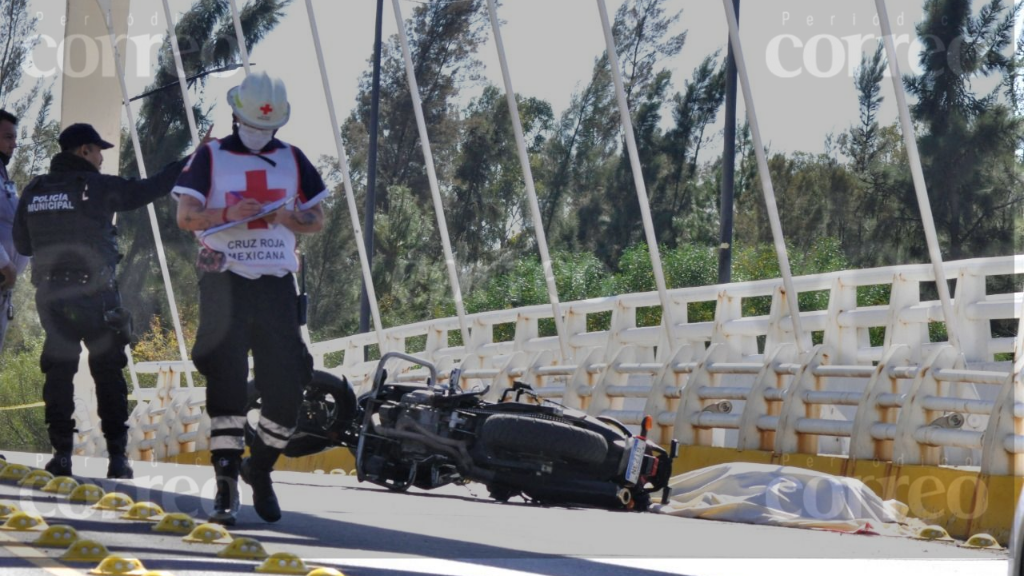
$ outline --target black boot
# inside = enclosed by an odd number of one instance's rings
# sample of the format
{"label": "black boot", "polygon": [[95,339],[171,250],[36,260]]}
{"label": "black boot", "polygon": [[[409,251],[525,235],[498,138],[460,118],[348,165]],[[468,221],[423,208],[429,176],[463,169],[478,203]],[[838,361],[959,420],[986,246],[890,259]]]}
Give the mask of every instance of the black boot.
{"label": "black boot", "polygon": [[253,488],[253,505],[258,515],[267,522],[277,522],[281,517],[281,512],[277,497],[274,492],[270,474],[281,450],[265,445],[260,438],[256,436],[251,448],[251,457],[243,459],[241,466],[241,478]]}
{"label": "black boot", "polygon": [[228,526],[236,525],[237,515],[240,508],[238,481],[241,458],[240,455],[220,456],[216,455],[212,456],[211,461],[215,472],[217,492],[214,501],[214,511],[209,518],[210,522]]}
{"label": "black boot", "polygon": [[72,470],[73,432],[56,432],[50,429],[49,434],[50,441],[54,451],[54,455],[51,459],[44,467],[46,471],[52,474],[56,477],[61,476],[72,476]]}
{"label": "black boot", "polygon": [[126,434],[113,437],[108,437],[106,441],[108,452],[108,465],[107,478],[112,479],[133,479],[133,471],[126,453],[127,439]]}
{"label": "black boot", "polygon": [[71,451],[56,451],[50,461],[43,468],[55,477],[64,476],[71,476],[72,472]]}

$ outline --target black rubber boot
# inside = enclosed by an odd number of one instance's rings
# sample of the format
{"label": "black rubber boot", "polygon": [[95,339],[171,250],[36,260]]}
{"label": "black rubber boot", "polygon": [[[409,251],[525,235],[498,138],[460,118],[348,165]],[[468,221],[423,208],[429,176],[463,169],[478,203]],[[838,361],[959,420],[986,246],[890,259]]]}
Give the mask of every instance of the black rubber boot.
{"label": "black rubber boot", "polygon": [[71,451],[64,452],[55,452],[52,458],[43,468],[55,477],[64,476],[71,476],[72,472]]}
{"label": "black rubber boot", "polygon": [[228,526],[235,526],[237,519],[237,514],[240,508],[240,503],[238,485],[241,458],[240,454],[227,456],[215,455],[210,458],[215,472],[217,493],[214,499],[214,511],[209,518],[210,522]]}
{"label": "black rubber boot", "polygon": [[127,435],[121,435],[116,437],[108,437],[106,441],[108,452],[108,465],[107,478],[112,479],[133,479],[133,471],[126,453],[127,439]]}
{"label": "black rubber boot", "polygon": [[64,433],[51,430],[49,432],[50,441],[54,451],[54,455],[51,459],[44,467],[46,471],[52,474],[56,477],[61,476],[72,476],[72,468],[73,432]]}
{"label": "black rubber boot", "polygon": [[241,466],[241,475],[243,480],[253,488],[253,505],[259,517],[268,522],[277,522],[281,517],[281,512],[277,497],[274,492],[270,475],[281,450],[267,446],[257,435],[251,446],[251,457],[243,459]]}

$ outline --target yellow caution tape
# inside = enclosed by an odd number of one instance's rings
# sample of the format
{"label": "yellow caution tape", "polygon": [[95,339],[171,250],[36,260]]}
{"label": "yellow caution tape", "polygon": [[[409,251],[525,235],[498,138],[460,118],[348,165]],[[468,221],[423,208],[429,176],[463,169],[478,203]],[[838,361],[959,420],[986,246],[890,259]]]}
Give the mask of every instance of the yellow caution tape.
{"label": "yellow caution tape", "polygon": [[37,402],[33,403],[20,405],[4,407],[0,407],[0,411],[9,411],[40,407],[44,407],[46,403],[42,402]]}

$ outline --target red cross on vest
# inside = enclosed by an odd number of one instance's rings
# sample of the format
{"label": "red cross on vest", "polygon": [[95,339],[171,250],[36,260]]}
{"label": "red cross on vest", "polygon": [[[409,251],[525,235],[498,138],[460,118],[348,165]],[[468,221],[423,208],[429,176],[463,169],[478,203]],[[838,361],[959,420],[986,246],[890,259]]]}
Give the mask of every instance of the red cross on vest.
{"label": "red cross on vest", "polygon": [[270,114],[273,110],[273,108],[269,103],[265,103],[260,109],[263,114],[266,115]]}
{"label": "red cross on vest", "polygon": [[[264,204],[285,198],[286,189],[268,189],[267,176],[266,170],[246,171],[246,189],[237,195],[243,198],[252,198]],[[248,223],[248,229],[263,229],[268,228],[267,223],[262,219]]]}

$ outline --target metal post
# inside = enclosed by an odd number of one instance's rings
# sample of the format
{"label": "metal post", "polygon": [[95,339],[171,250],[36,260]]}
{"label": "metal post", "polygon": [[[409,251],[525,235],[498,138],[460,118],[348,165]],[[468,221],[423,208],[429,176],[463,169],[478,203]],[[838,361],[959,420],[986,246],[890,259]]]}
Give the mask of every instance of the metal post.
{"label": "metal post", "polygon": [[[362,236],[356,202],[351,181],[347,157],[342,141],[325,64],[311,0],[306,0],[306,7],[318,62],[331,125],[338,154],[338,162],[342,173],[344,190],[356,239]],[[378,340],[380,355],[386,353],[384,336],[371,276],[368,258],[364,245],[357,241],[356,245],[361,264],[364,284],[367,288],[370,304],[370,308]]]}
{"label": "metal post", "polygon": [[392,0],[393,7],[405,64],[409,90],[417,122],[424,159],[445,260],[464,344],[468,352],[470,344],[470,333],[465,314],[464,304],[448,232],[428,134],[426,128],[419,90],[410,49],[398,0]]}
{"label": "metal post", "polygon": [[760,177],[781,274],[794,332],[794,339],[800,354],[806,352],[805,337],[800,319],[797,295],[793,281],[770,173],[757,119],[754,100],[741,44],[737,19],[732,0],[723,0],[729,29],[731,45],[734,50],[738,76],[743,92],[745,105],[751,130],[754,149],[758,164]]}
{"label": "metal post", "polygon": [[553,317],[558,335],[563,362],[571,362],[571,351],[564,325],[556,285],[534,181],[521,121],[506,57],[496,10],[495,0],[488,0],[488,9],[502,71],[511,121],[516,141],[526,189],[529,201],[550,302],[552,306]]}
{"label": "metal post", "polygon": [[250,73],[249,55],[246,46],[240,17],[240,13],[237,7],[236,0],[230,0],[230,5],[232,12],[233,22],[236,35],[236,40],[238,44],[238,49],[242,59],[246,75]]}
{"label": "metal post", "polygon": [[959,352],[963,351],[955,325],[955,317],[942,260],[941,250],[939,245],[916,139],[915,131],[906,97],[890,22],[884,0],[875,0],[877,10],[898,106],[901,125],[926,239],[942,309],[949,343]]}
{"label": "metal post", "polygon": [[[372,80],[367,183],[364,213],[364,243],[370,266],[372,271],[374,236],[376,170],[378,151],[379,104],[380,94],[380,69],[382,46],[382,22],[383,0],[377,0]],[[370,309],[368,294],[365,281],[362,287],[359,333],[364,333],[369,331]]]}
{"label": "metal post", "polygon": [[632,122],[619,67],[615,44],[604,0],[597,0],[604,33],[609,64],[615,86],[622,127],[629,157],[647,243],[660,302],[662,307],[662,322],[670,349],[674,349],[673,326],[671,307],[658,246],[650,210],[646,187],[638,154]]}
{"label": "metal post", "polygon": [[180,87],[193,146],[198,146],[200,141],[190,98],[188,94],[188,89],[186,75],[184,69],[179,45],[177,40],[176,31],[168,1],[169,0],[163,0],[164,9],[168,30],[170,40]]}
{"label": "metal post", "polygon": [[[154,207],[152,203],[146,205],[154,240],[159,264],[175,331],[176,339],[181,359],[184,364],[188,364],[188,357],[185,345],[185,341],[171,281],[170,275],[159,226]],[[126,84],[124,67],[121,61],[113,26],[111,13],[109,6],[105,15],[106,24],[110,39],[122,94],[124,108],[126,113],[140,177],[146,179],[147,174],[138,133],[130,103]],[[186,380],[189,387],[194,385],[190,369],[184,369]]]}
{"label": "metal post", "polygon": [[[718,284],[726,284],[731,282],[731,276],[733,233],[735,164],[736,139],[737,77],[736,61],[731,43],[727,47],[726,74],[725,119],[721,194],[720,201],[720,239],[718,277]],[[738,22],[740,0],[733,0]]]}

